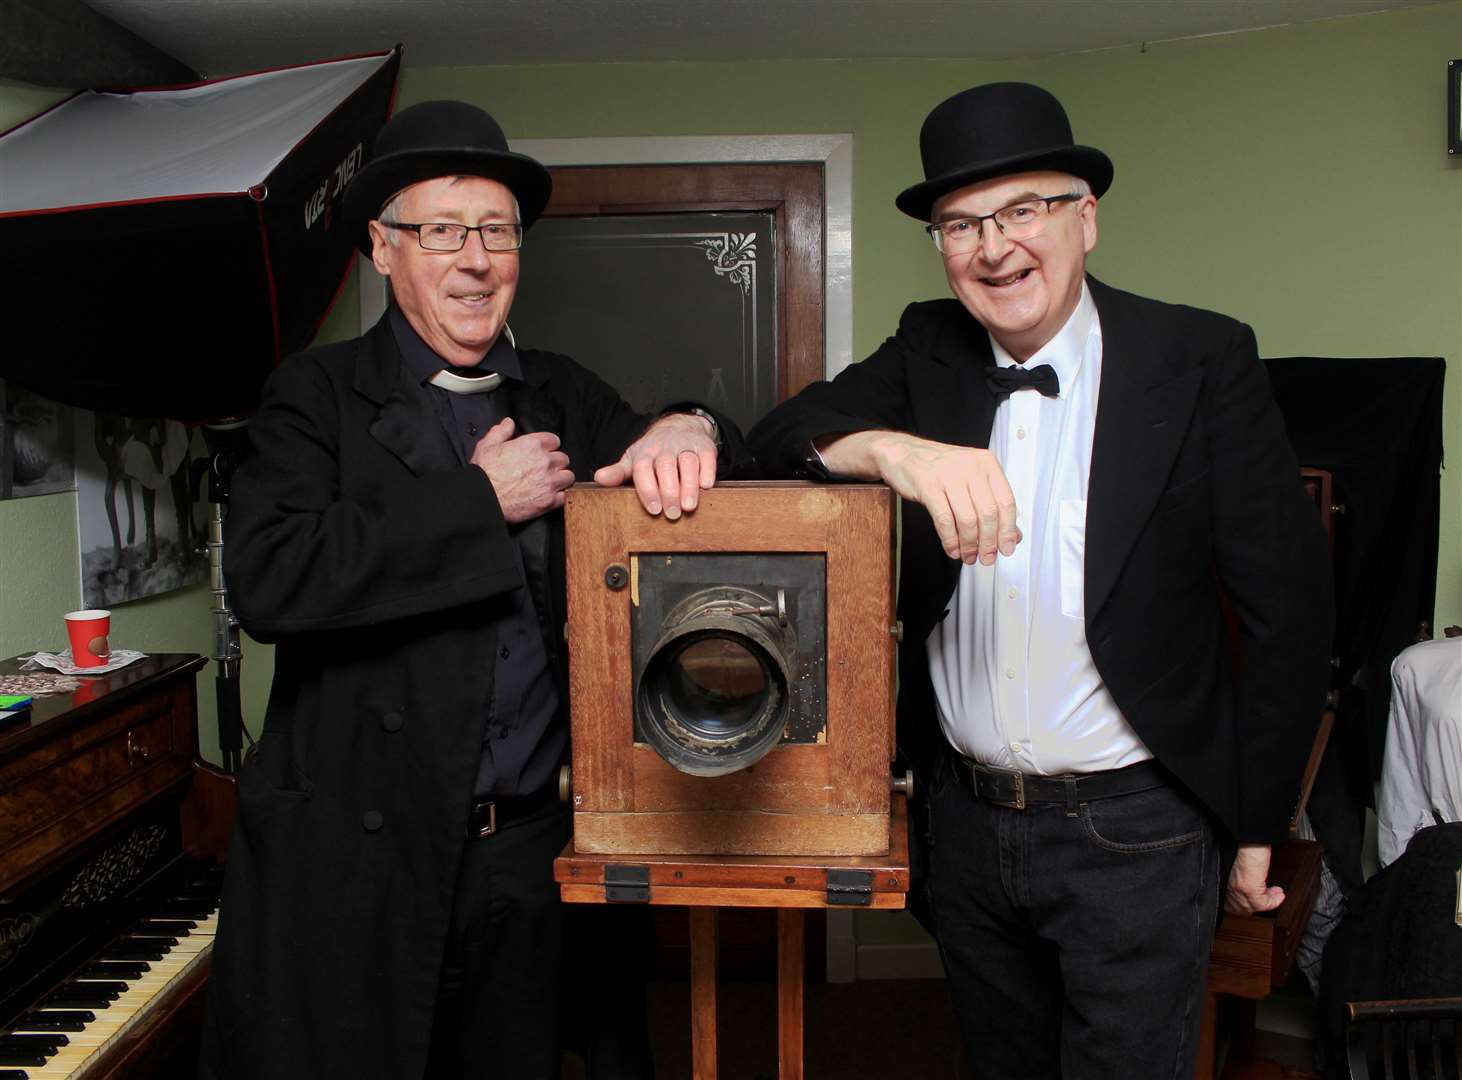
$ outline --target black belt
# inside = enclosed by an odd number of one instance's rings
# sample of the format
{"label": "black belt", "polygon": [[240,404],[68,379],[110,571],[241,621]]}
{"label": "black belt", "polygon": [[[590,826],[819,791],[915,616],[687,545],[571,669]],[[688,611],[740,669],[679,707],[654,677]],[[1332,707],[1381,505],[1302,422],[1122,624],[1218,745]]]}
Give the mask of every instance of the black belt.
{"label": "black belt", "polygon": [[1118,769],[1082,774],[1038,775],[984,765],[961,757],[953,760],[956,774],[979,797],[1000,806],[1022,810],[1032,803],[1065,803],[1073,812],[1078,803],[1133,793],[1168,785],[1166,771],[1155,761],[1151,760]]}
{"label": "black belt", "polygon": [[470,810],[465,834],[470,839],[481,839],[501,831],[508,823],[525,817],[558,800],[558,786],[552,783],[534,793],[520,796],[502,796],[474,801]]}

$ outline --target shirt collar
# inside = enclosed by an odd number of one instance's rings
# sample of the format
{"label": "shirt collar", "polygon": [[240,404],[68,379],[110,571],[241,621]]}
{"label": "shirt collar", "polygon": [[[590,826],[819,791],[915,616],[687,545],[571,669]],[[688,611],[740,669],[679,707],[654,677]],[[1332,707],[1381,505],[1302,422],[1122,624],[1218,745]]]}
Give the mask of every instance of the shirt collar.
{"label": "shirt collar", "polygon": [[[1076,386],[1076,379],[1086,355],[1088,341],[1095,319],[1096,311],[1087,283],[1083,278],[1078,304],[1057,334],[1022,365],[1029,370],[1046,363],[1056,370],[1061,390],[1060,397],[1065,397],[1069,388]],[[1016,362],[1004,347],[991,334],[990,341],[997,367],[1015,366]]]}
{"label": "shirt collar", "polygon": [[[460,373],[464,369],[447,363],[420,337],[399,307],[393,303],[389,309],[390,325],[403,357],[407,369],[417,382],[424,383],[443,369],[450,368]],[[497,372],[510,379],[522,381],[522,363],[510,338],[510,332],[505,325],[503,331],[479,363],[468,370],[478,369]]]}

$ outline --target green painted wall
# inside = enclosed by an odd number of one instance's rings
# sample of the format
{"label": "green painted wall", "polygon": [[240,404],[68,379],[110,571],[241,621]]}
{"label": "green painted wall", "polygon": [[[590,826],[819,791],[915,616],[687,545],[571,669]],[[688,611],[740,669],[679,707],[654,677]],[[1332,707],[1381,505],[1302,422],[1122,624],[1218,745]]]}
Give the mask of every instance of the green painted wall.
{"label": "green painted wall", "polygon": [[[893,210],[893,195],[919,177],[917,130],[928,109],[943,97],[976,82],[1009,78],[1040,82],[1066,102],[1079,139],[1106,149],[1116,164],[1116,183],[1100,205],[1101,240],[1091,268],[1110,283],[1142,293],[1225,311],[1254,325],[1265,355],[1443,355],[1452,366],[1444,411],[1454,454],[1462,421],[1462,166],[1444,153],[1446,60],[1462,55],[1462,4],[1456,1],[1397,12],[1090,54],[1008,61],[861,61],[571,65],[413,70],[408,41],[400,104],[449,95],[484,104],[515,138],[852,132],[854,143],[855,355],[867,353],[892,329],[905,302],[947,293],[938,259],[915,223]],[[77,602],[74,495],[54,495],[0,504],[0,656],[59,641],[58,616]],[[146,649],[210,649],[208,595],[197,589],[119,609],[118,641]],[[1437,625],[1462,622],[1462,474],[1444,472]],[[0,82],[0,129],[59,99],[56,92]],[[264,707],[270,651],[250,645],[245,660],[245,710],[256,725]],[[358,318],[352,289],[321,335],[330,340],[353,333]]]}

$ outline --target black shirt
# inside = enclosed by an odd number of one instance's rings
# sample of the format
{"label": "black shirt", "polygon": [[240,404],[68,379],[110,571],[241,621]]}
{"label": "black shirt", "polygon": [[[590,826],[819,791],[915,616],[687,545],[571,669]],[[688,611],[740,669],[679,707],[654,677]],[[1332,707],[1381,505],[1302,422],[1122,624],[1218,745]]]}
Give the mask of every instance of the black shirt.
{"label": "black shirt", "polygon": [[[480,796],[532,794],[551,782],[568,743],[567,724],[558,721],[562,700],[552,674],[541,617],[527,585],[520,548],[517,553],[519,574],[526,583],[502,599],[497,618],[497,648],[491,696],[484,704],[484,735],[475,792]],[[419,336],[398,307],[390,308],[390,323],[409,375],[424,385],[437,416],[464,466],[480,438],[505,416],[502,389],[467,395],[424,384],[444,368],[468,376],[474,371],[447,364]],[[504,332],[476,368],[500,373],[505,379],[521,381],[523,364]]]}

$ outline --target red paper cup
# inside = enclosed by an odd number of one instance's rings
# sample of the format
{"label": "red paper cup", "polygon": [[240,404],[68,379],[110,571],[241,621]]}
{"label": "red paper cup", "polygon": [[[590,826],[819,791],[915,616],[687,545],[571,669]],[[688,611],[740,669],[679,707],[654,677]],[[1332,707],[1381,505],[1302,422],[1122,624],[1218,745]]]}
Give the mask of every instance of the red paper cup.
{"label": "red paper cup", "polygon": [[67,613],[65,617],[70,644],[73,664],[78,667],[95,667],[104,665],[108,661],[110,653],[108,639],[110,624],[110,610],[81,610]]}

